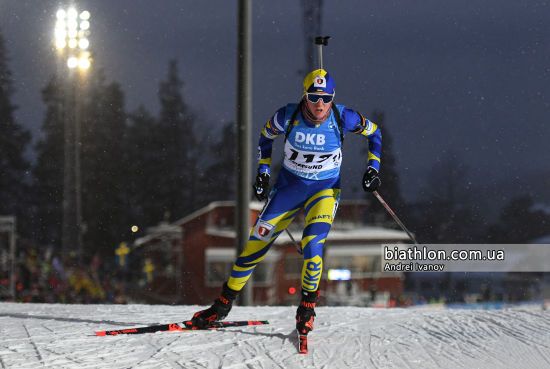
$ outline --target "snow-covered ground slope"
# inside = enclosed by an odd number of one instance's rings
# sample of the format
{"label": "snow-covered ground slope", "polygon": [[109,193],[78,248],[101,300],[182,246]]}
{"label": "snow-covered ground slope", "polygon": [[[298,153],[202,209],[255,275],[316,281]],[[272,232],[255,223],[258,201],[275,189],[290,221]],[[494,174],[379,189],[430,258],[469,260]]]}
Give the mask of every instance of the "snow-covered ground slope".
{"label": "snow-covered ground slope", "polygon": [[228,319],[233,320],[268,319],[271,325],[254,327],[232,328],[221,331],[169,332],[152,334],[99,337],[93,335],[96,330],[180,321],[189,318],[197,308],[192,306],[104,305],[61,305],[0,303],[0,368],[256,368],[325,368],[329,369],[350,368],[469,368],[490,368],[537,369],[550,368],[550,313],[534,308],[483,311],[479,310],[445,310],[375,309],[348,307],[319,307],[315,330],[310,334],[309,355],[297,354],[294,326],[294,307],[235,307]]}

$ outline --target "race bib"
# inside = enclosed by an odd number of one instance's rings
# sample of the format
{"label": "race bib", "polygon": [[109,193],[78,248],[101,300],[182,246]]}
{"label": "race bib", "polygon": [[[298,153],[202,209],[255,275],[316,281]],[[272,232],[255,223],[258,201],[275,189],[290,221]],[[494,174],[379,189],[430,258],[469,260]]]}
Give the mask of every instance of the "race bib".
{"label": "race bib", "polygon": [[341,166],[342,158],[342,153],[340,147],[330,152],[320,152],[300,150],[292,146],[289,141],[286,141],[284,149],[285,153],[284,158],[284,166],[288,169],[296,174],[300,175],[300,173],[311,174],[318,174],[331,171]]}

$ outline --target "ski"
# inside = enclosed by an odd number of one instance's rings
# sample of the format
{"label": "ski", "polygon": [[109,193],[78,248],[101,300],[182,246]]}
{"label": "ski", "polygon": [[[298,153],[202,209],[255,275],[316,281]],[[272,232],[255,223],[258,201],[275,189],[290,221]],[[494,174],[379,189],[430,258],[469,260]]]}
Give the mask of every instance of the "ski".
{"label": "ski", "polygon": [[161,324],[115,330],[99,331],[94,332],[96,336],[103,336],[125,334],[139,334],[172,331],[182,331],[205,330],[209,330],[221,328],[258,325],[270,324],[268,321],[255,320],[249,321],[219,321],[211,323],[208,327],[202,329],[195,327],[193,327],[191,321],[187,321],[176,323]]}
{"label": "ski", "polygon": [[298,331],[298,350],[300,354],[307,354],[308,352],[308,342],[307,335],[301,334]]}

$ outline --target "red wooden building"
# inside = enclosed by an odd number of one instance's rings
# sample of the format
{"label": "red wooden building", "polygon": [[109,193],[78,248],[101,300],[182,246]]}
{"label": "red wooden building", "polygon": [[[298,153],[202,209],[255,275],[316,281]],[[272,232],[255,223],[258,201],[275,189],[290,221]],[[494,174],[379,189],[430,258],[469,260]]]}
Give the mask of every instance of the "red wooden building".
{"label": "red wooden building", "polygon": [[[229,274],[235,257],[234,202],[215,202],[171,224],[161,224],[148,230],[147,235],[135,241],[132,251],[154,265],[153,280],[138,296],[151,302],[197,304],[203,305],[210,304],[219,293],[222,284]],[[403,291],[403,275],[399,273],[381,273],[381,244],[386,243],[406,243],[409,237],[402,231],[366,225],[361,221],[366,209],[365,201],[342,201],[338,210],[338,215],[325,245],[324,274],[321,290],[322,302],[329,305],[388,306],[391,297],[399,296]],[[266,257],[256,268],[253,274],[253,295],[255,304],[297,304],[301,270],[303,259],[286,233],[282,233],[271,248]],[[289,229],[296,240],[300,240],[303,218],[299,214]],[[252,202],[249,222],[254,223],[261,209],[262,203]]]}

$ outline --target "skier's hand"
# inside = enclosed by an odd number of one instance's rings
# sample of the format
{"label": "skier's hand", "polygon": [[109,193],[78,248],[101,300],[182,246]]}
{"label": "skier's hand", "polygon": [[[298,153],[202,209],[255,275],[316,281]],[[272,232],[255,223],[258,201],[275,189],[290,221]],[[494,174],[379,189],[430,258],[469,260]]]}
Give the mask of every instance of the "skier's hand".
{"label": "skier's hand", "polygon": [[269,185],[270,175],[267,173],[259,173],[256,178],[256,182],[253,186],[254,194],[259,201],[262,201],[266,199],[268,195],[269,189]]}
{"label": "skier's hand", "polygon": [[381,185],[381,181],[378,175],[378,171],[372,167],[368,167],[363,177],[362,184],[364,191],[369,192],[373,192],[377,190],[380,186]]}

